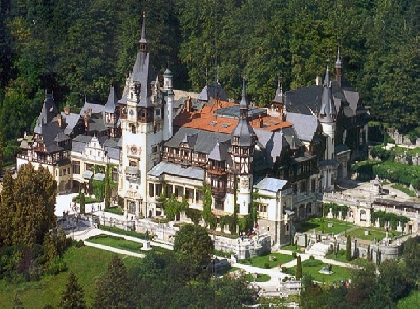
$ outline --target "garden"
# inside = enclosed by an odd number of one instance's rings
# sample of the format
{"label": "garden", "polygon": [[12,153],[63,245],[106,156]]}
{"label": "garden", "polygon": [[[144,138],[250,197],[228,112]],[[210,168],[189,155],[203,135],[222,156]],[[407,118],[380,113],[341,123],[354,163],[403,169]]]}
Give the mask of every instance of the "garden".
{"label": "garden", "polygon": [[272,268],[277,267],[280,265],[278,264],[283,264],[291,261],[295,258],[291,255],[276,253],[271,253],[267,255],[258,256],[239,261],[240,263],[245,264],[251,265],[255,267],[263,268],[268,269]]}
{"label": "garden", "polygon": [[112,247],[137,253],[141,252],[142,243],[128,240],[124,239],[123,237],[103,234],[102,234],[90,237],[87,241],[94,243]]}
{"label": "garden", "polygon": [[[312,218],[302,223],[295,229],[299,232],[306,233],[310,232],[314,230],[318,232],[337,235],[337,234],[342,233],[352,228],[353,224],[346,221],[341,220],[332,218],[327,218],[321,217],[323,218]],[[331,223],[330,225],[327,223]]]}

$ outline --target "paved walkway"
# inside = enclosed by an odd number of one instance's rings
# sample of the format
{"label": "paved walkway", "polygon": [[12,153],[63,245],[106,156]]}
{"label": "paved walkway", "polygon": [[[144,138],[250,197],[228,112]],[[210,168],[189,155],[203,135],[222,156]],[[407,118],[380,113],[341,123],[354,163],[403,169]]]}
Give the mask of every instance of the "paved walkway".
{"label": "paved walkway", "polygon": [[[145,258],[145,254],[141,254],[119,249],[113,247],[92,243],[87,240],[89,237],[104,234],[122,237],[128,240],[140,243],[145,244],[146,240],[140,239],[135,237],[123,235],[102,230],[94,227],[84,231],[75,232],[73,236],[75,240],[83,240],[87,246],[95,247],[104,250],[111,251],[117,253],[141,258]],[[270,280],[266,282],[256,282],[255,284],[261,288],[266,289],[274,289],[278,287],[282,279],[291,275],[281,272],[281,269],[277,268],[265,269],[241,263],[233,263],[232,266],[243,270],[248,273],[254,274],[254,273],[270,275]],[[314,257],[323,261],[323,263],[335,265],[342,267],[357,268],[357,266],[353,264],[347,263],[321,257]],[[155,247],[161,247],[169,250],[173,250],[173,245],[165,243],[153,241],[149,241],[152,248]],[[287,268],[294,267],[297,262],[296,258],[292,261],[282,264],[282,266]],[[303,253],[298,253],[301,257],[302,261],[309,259],[311,255]],[[283,254],[292,255],[292,251],[288,250],[279,250],[275,252]]]}

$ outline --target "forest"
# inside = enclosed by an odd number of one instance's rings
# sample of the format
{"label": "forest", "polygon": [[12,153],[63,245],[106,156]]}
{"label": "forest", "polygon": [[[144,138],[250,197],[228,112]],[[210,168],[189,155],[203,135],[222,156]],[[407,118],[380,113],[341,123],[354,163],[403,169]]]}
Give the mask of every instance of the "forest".
{"label": "forest", "polygon": [[400,0],[194,0],[54,0],[1,0],[0,21],[0,131],[3,137],[4,162],[12,162],[18,146],[15,140],[31,130],[42,107],[45,90],[52,91],[60,110],[66,105],[81,107],[84,102],[104,103],[111,83],[121,92],[126,76],[131,69],[138,49],[143,10],[146,14],[148,41],[155,70],[162,72],[168,64],[173,73],[175,89],[199,91],[206,83],[218,79],[232,99],[240,98],[241,77],[247,78],[249,99],[259,106],[268,106],[274,95],[278,78],[283,79],[284,91],[314,84],[316,76],[324,74],[327,60],[334,63],[339,47],[345,76],[362,95],[362,102],[371,109],[371,118],[406,133],[420,132],[417,128],[420,111],[418,83],[420,5],[418,1]]}

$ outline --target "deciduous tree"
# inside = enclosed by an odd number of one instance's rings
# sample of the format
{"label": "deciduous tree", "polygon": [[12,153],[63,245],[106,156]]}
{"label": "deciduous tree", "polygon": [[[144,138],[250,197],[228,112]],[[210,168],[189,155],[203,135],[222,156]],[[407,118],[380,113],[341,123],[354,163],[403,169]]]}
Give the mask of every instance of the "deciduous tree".
{"label": "deciduous tree", "polygon": [[174,249],[175,254],[178,260],[185,268],[192,278],[195,278],[202,275],[202,277],[208,277],[211,258],[214,248],[213,242],[208,234],[206,229],[200,226],[187,224],[182,226],[175,236]]}

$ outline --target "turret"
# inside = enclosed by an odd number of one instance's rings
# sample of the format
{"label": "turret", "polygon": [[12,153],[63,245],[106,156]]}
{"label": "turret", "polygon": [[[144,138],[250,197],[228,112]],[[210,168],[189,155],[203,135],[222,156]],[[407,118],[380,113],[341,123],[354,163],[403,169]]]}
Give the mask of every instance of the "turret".
{"label": "turret", "polygon": [[240,214],[248,214],[251,201],[253,178],[253,158],[256,141],[256,135],[248,120],[248,105],[246,97],[245,79],[243,82],[242,97],[239,108],[240,110],[239,122],[231,134],[231,151],[230,149],[233,165],[233,172],[237,175],[239,184],[239,190],[237,198]]}
{"label": "turret", "polygon": [[329,66],[327,65],[324,83],[323,86],[322,104],[319,113],[319,121],[322,123],[330,123],[335,121],[336,111],[335,113],[335,108],[333,102],[331,85],[330,76]]}
{"label": "turret", "polygon": [[340,57],[340,51],[338,47],[336,63],[335,64],[336,76],[336,80],[337,84],[341,87],[342,83],[342,63]]}
{"label": "turret", "polygon": [[167,94],[166,115],[164,115],[164,127],[165,125],[164,132],[164,140],[169,140],[173,135],[173,105],[174,101],[173,82],[173,76],[171,71],[170,71],[168,67],[163,74],[164,80],[164,85],[163,89],[166,93]]}

